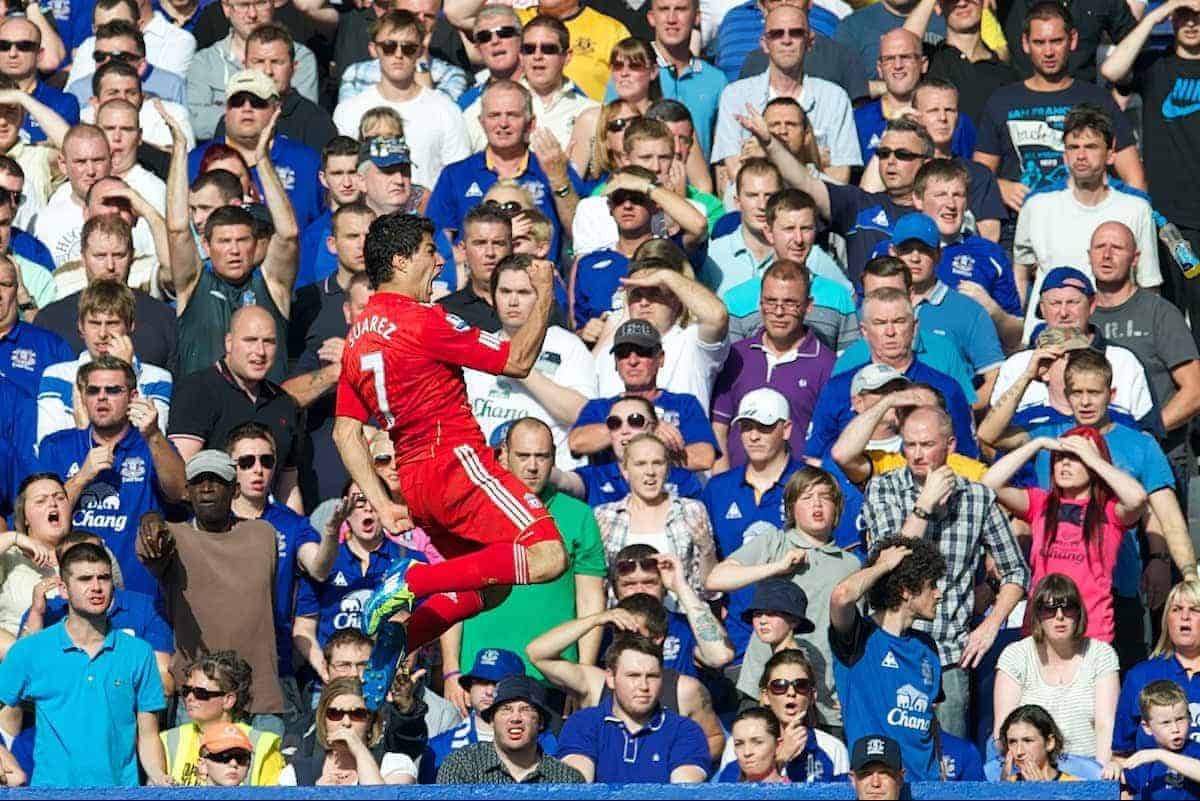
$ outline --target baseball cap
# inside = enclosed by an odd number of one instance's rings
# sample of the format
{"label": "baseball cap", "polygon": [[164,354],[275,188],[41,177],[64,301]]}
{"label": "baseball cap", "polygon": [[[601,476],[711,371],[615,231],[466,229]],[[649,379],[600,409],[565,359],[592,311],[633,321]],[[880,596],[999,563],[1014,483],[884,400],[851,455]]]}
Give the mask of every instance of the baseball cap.
{"label": "baseball cap", "polygon": [[210,753],[217,753],[234,749],[242,749],[249,752],[253,752],[253,745],[245,733],[237,726],[231,723],[221,722],[214,722],[205,726],[202,731],[200,746]]}
{"label": "baseball cap", "polygon": [[[1093,297],[1095,292],[1093,282],[1081,271],[1072,267],[1060,266],[1051,270],[1046,274],[1039,291],[1039,300],[1048,291],[1060,288],[1072,288],[1081,292],[1089,298]],[[1036,309],[1037,318],[1043,317],[1039,303]]]}
{"label": "baseball cap", "polygon": [[850,767],[852,771],[858,771],[872,764],[881,764],[894,771],[900,771],[902,767],[900,748],[895,740],[887,736],[872,734],[859,738],[853,745]]}
{"label": "baseball cap", "polygon": [[238,93],[247,93],[265,100],[269,100],[278,97],[278,92],[273,81],[261,71],[252,69],[247,69],[238,72],[231,77],[226,85],[225,96],[226,103]]}
{"label": "baseball cap", "polygon": [[914,212],[905,215],[898,220],[893,227],[892,244],[897,247],[911,240],[917,240],[929,247],[936,249],[941,247],[940,233],[934,220],[924,213]]}
{"label": "baseball cap", "polygon": [[853,397],[863,393],[877,390],[893,382],[901,381],[907,383],[911,383],[905,375],[889,365],[878,363],[872,363],[863,367],[855,374],[851,384],[851,396]]}
{"label": "baseball cap", "polygon": [[485,722],[490,723],[496,712],[502,704],[516,700],[525,700],[538,709],[543,722],[548,721],[551,716],[548,710],[544,690],[537,681],[526,675],[510,675],[502,679],[497,685],[492,704],[479,714]]}
{"label": "baseball cap", "polygon": [[236,478],[235,464],[231,457],[223,451],[212,449],[206,449],[198,452],[187,461],[185,469],[185,479],[190,482],[205,474],[212,474],[228,483],[234,482]]}
{"label": "baseball cap", "polygon": [[799,621],[794,629],[798,633],[812,633],[815,629],[815,624],[806,616],[808,600],[805,591],[793,582],[782,578],[771,578],[756,583],[752,601],[742,613],[742,620],[749,624],[756,612],[769,612],[789,615]]}
{"label": "baseball cap", "polygon": [[619,346],[629,344],[643,348],[653,350],[661,349],[661,335],[652,324],[644,320],[635,319],[624,322],[617,330],[614,336],[612,352],[616,351]]}
{"label": "baseball cap", "polygon": [[370,137],[363,142],[359,150],[358,161],[359,167],[368,161],[381,169],[404,165],[411,165],[411,154],[404,138],[396,137]]}
{"label": "baseball cap", "polygon": [[1076,328],[1051,326],[1041,323],[1033,329],[1031,340],[1037,348],[1046,348],[1053,347],[1058,348],[1065,352],[1090,348],[1091,344],[1086,336]]}
{"label": "baseball cap", "polygon": [[744,419],[751,420],[762,425],[770,426],[782,420],[788,420],[790,416],[790,410],[786,398],[779,392],[768,387],[763,387],[745,394],[738,406],[737,415],[731,422],[735,424]]}
{"label": "baseball cap", "polygon": [[460,686],[467,690],[473,681],[485,681],[498,683],[507,676],[516,675],[525,675],[525,665],[522,659],[514,652],[503,649],[482,649],[476,655],[474,664],[470,671],[463,674],[460,678]]}

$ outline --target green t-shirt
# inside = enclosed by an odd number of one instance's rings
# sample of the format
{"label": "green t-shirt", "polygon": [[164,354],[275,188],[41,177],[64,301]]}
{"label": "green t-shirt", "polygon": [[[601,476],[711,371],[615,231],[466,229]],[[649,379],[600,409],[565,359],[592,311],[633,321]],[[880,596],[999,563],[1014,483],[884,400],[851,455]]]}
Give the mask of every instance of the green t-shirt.
{"label": "green t-shirt", "polygon": [[[540,680],[544,677],[525,657],[525,648],[530,641],[554,627],[575,617],[575,575],[602,577],[606,575],[605,554],[598,527],[590,507],[584,503],[561,493],[555,493],[543,499],[563,538],[569,561],[568,569],[559,577],[550,583],[514,586],[508,598],[498,607],[484,612],[464,622],[459,664],[465,673],[473,665],[477,651],[488,648],[506,649],[521,655],[529,675]],[[578,650],[574,645],[564,653],[564,658],[575,662],[578,658]]]}

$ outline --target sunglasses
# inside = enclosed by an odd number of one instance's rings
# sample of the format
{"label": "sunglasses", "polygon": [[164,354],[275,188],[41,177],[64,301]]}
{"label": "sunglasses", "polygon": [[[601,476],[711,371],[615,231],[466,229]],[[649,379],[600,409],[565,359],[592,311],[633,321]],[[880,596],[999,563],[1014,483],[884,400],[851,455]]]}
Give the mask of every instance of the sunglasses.
{"label": "sunglasses", "polygon": [[254,110],[264,110],[270,105],[270,101],[246,92],[242,92],[234,95],[227,101],[227,107],[231,109],[236,109],[244,107],[248,103]]}
{"label": "sunglasses", "polygon": [[1056,600],[1038,604],[1037,614],[1041,620],[1050,620],[1055,618],[1061,609],[1064,617],[1068,619],[1075,619],[1079,617],[1080,613],[1080,608],[1079,604],[1073,601],[1063,600]]}
{"label": "sunglasses", "polygon": [[774,679],[769,682],[767,686],[770,694],[779,696],[787,694],[789,688],[793,689],[797,694],[802,695],[806,694],[812,691],[813,687],[813,683],[811,679],[807,678],[797,678],[792,680],[784,679]]}
{"label": "sunglasses", "polygon": [[876,154],[880,160],[886,160],[894,156],[900,161],[909,162],[924,158],[923,154],[917,153],[903,148],[895,149],[884,147],[877,147]]}
{"label": "sunglasses", "polygon": [[506,201],[502,202],[494,200],[488,200],[483,203],[487,207],[509,216],[514,216],[524,210],[518,201]]}
{"label": "sunglasses", "polygon": [[189,694],[194,695],[197,700],[202,701],[209,701],[226,695],[226,692],[218,690],[210,690],[205,688],[189,685],[179,685],[179,697],[186,698]]}
{"label": "sunglasses", "polygon": [[651,67],[647,62],[640,60],[631,60],[615,59],[610,62],[610,69],[614,72],[626,69],[637,71],[645,71]]}
{"label": "sunglasses", "polygon": [[230,750],[206,754],[205,759],[222,764],[235,763],[239,765],[249,765],[252,757],[251,753],[242,749],[228,749]]}
{"label": "sunglasses", "polygon": [[615,564],[617,574],[622,576],[631,574],[639,569],[646,572],[659,572],[657,559],[652,557],[647,557],[640,559],[625,559],[617,560]]}
{"label": "sunglasses", "polygon": [[642,358],[651,358],[657,356],[660,351],[635,345],[622,345],[615,348],[614,353],[615,357],[618,361],[629,358],[630,355],[635,354]]}
{"label": "sunglasses", "polygon": [[617,431],[623,424],[627,424],[632,428],[638,430],[644,429],[648,422],[646,416],[640,413],[633,413],[622,419],[620,416],[614,415],[608,417],[605,422],[607,428],[611,431]]}
{"label": "sunglasses", "polygon": [[236,463],[238,468],[244,470],[252,469],[256,463],[261,463],[264,469],[270,470],[274,468],[276,464],[276,459],[275,455],[267,453],[268,454],[247,454],[237,458]]}
{"label": "sunglasses", "polygon": [[[36,51],[39,46],[37,42],[30,40],[8,40],[0,39],[0,52],[7,52],[15,48],[19,52],[28,54]],[[99,51],[97,51],[97,59],[98,61]]]}
{"label": "sunglasses", "polygon": [[620,189],[613,192],[609,197],[609,202],[612,207],[619,207],[627,202],[631,202],[637,205],[648,207],[652,205],[649,196],[643,193],[624,189]]}
{"label": "sunglasses", "polygon": [[0,188],[0,204],[6,205],[19,206],[25,201],[25,195],[19,191]]}
{"label": "sunglasses", "polygon": [[772,29],[765,31],[765,35],[768,40],[775,41],[781,40],[786,37],[792,39],[801,39],[807,36],[808,30],[802,27],[792,27],[790,28],[784,28]]}
{"label": "sunglasses", "polygon": [[518,35],[520,31],[514,26],[502,26],[493,29],[489,29],[478,31],[474,34],[474,42],[481,45],[490,42],[494,37],[498,39],[509,39]]}
{"label": "sunglasses", "polygon": [[532,55],[539,52],[547,56],[557,56],[562,54],[563,49],[558,43],[522,43],[520,52],[524,55]]}
{"label": "sunglasses", "polygon": [[94,53],[94,62],[98,64],[104,63],[110,60],[118,61],[128,63],[136,60],[141,57],[138,54],[121,51],[110,51],[96,50]]}
{"label": "sunglasses", "polygon": [[401,42],[394,40],[375,41],[376,46],[384,55],[389,57],[394,56],[398,48],[404,57],[411,58],[416,56],[420,49],[420,44],[415,42]]}
{"label": "sunglasses", "polygon": [[618,133],[624,130],[630,123],[639,118],[638,116],[631,116],[633,117],[617,118],[613,119],[608,122],[606,128],[609,133]]}
{"label": "sunglasses", "polygon": [[100,386],[92,385],[85,386],[85,394],[89,397],[96,397],[103,394],[109,397],[119,397],[128,391],[128,387],[117,385]]}
{"label": "sunglasses", "polygon": [[369,720],[370,714],[365,707],[361,707],[349,710],[330,707],[326,711],[326,719],[332,722],[339,722],[348,716],[351,721],[359,723],[365,722]]}

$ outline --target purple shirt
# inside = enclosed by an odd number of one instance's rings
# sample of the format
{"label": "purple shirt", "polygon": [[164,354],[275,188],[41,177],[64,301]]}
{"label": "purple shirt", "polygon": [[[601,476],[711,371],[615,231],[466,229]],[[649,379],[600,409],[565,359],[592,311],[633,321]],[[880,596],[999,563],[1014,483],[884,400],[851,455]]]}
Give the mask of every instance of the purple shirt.
{"label": "purple shirt", "polygon": [[[811,328],[792,353],[777,360],[772,357],[762,343],[764,331],[760,328],[754,335],[735,343],[714,385],[711,419],[731,426],[742,398],[754,389],[768,387],[781,393],[789,403],[792,428],[790,439],[791,453],[798,455],[803,453],[811,416],[821,389],[832,374],[837,355],[820,341]],[[727,450],[733,468],[744,465],[747,459],[737,432],[731,428]]]}

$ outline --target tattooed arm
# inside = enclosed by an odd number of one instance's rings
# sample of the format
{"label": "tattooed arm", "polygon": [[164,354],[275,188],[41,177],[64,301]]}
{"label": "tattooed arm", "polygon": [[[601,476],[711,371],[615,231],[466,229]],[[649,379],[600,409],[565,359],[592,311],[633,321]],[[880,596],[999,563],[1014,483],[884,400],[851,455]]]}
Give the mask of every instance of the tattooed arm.
{"label": "tattooed arm", "polygon": [[730,663],[736,655],[732,643],[724,627],[716,618],[707,602],[703,601],[683,578],[681,565],[677,554],[661,553],[656,556],[665,588],[676,595],[680,608],[686,616],[697,643],[697,661],[707,667],[718,669]]}

